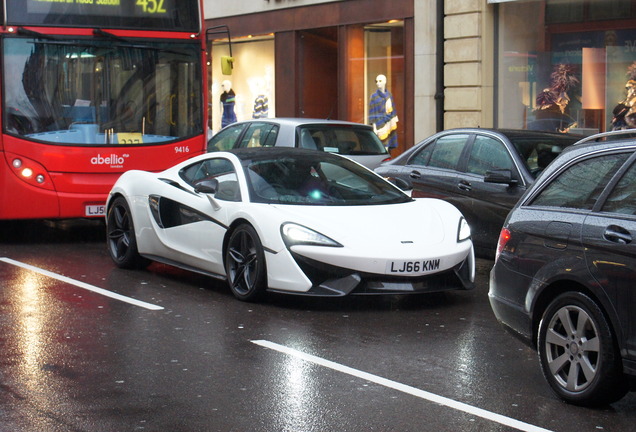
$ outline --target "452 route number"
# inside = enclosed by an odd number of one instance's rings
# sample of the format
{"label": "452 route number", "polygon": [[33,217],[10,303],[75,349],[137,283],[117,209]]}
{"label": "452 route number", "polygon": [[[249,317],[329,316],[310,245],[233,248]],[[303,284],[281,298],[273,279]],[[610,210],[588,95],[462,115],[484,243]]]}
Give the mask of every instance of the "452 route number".
{"label": "452 route number", "polygon": [[136,5],[142,8],[143,13],[154,14],[163,14],[167,12],[164,6],[164,0],[137,0]]}

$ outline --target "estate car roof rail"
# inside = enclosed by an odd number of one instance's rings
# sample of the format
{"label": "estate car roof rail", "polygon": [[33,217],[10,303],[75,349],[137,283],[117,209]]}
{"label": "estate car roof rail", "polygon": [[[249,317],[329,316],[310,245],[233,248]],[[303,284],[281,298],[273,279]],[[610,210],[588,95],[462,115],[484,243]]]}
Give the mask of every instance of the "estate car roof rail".
{"label": "estate car roof rail", "polygon": [[591,142],[610,141],[631,138],[636,138],[636,129],[630,129],[626,130],[621,130],[611,131],[595,134],[580,140],[575,143],[577,145]]}

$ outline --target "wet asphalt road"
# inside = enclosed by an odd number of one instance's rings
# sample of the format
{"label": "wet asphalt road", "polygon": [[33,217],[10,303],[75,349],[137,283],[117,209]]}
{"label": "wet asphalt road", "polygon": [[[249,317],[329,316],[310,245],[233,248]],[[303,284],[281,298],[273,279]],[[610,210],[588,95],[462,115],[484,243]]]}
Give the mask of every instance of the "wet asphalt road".
{"label": "wet asphalt road", "polygon": [[[156,263],[143,272],[115,269],[106,252],[103,225],[94,221],[53,223],[38,221],[0,224],[0,432],[31,431],[418,431],[631,431],[636,423],[636,392],[611,406],[594,410],[568,406],[554,397],[543,380],[535,353],[505,332],[494,319],[487,298],[487,277],[492,261],[479,260],[476,290],[417,296],[353,297],[341,299],[318,299],[271,295],[265,303],[249,304],[236,301],[221,282]],[[107,297],[115,292],[122,298]]]}

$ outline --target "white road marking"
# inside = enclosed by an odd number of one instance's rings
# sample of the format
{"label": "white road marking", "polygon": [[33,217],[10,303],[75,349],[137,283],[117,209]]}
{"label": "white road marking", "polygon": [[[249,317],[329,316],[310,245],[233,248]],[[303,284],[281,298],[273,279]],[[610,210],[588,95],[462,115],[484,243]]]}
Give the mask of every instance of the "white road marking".
{"label": "white road marking", "polygon": [[32,271],[55,279],[104,296],[150,310],[163,310],[164,308],[160,306],[148,303],[118,294],[89,284],[79,281],[24,263],[9,258],[1,257],[0,261]]}
{"label": "white road marking", "polygon": [[523,431],[530,432],[552,432],[552,431],[511,418],[463,403],[410,386],[349,367],[309,354],[288,347],[264,340],[252,340],[251,342],[260,346],[274,350],[303,360],[353,376],[427,400],[431,402],[470,414],[488,420]]}

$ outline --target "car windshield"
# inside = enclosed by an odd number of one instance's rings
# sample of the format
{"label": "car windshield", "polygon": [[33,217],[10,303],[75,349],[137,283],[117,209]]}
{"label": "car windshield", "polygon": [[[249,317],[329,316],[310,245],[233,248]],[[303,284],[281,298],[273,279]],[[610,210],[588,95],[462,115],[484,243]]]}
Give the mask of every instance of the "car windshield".
{"label": "car windshield", "polygon": [[246,168],[247,175],[250,185],[251,202],[278,204],[348,206],[357,205],[371,205],[401,203],[412,200],[399,190],[371,172],[344,158],[317,160],[315,155],[300,155],[292,157],[275,158],[251,161]]}
{"label": "car windshield", "polygon": [[299,147],[352,156],[357,155],[380,155],[387,154],[387,150],[377,136],[370,128],[365,128],[346,125],[302,125],[297,128],[297,139],[299,143]]}
{"label": "car windshield", "polygon": [[521,135],[517,136],[507,136],[524,162],[528,170],[535,178],[562,152],[564,148],[574,144],[579,138],[567,136],[550,135],[544,136],[540,135],[536,136],[528,136]]}
{"label": "car windshield", "polygon": [[40,38],[5,38],[2,47],[2,64],[4,76],[3,113],[3,125],[6,132],[24,138],[56,144],[75,145],[146,144],[168,142],[202,133],[202,90],[200,86],[200,46],[195,43],[174,43],[145,41],[137,43],[99,39],[68,39],[56,36],[55,40]]}

